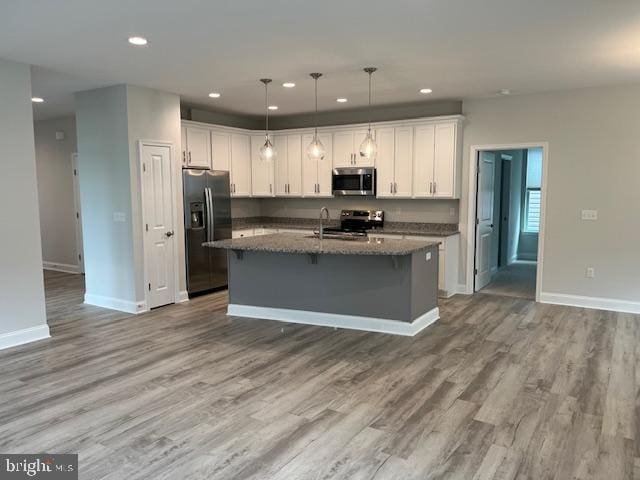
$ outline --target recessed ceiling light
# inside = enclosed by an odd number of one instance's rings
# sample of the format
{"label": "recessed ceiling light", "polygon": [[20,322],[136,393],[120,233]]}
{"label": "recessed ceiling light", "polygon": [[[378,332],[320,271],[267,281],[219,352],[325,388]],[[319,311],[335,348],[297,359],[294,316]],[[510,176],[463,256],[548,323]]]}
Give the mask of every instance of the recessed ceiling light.
{"label": "recessed ceiling light", "polygon": [[432,89],[428,88],[423,88],[418,91],[422,94],[428,94],[432,93]]}
{"label": "recessed ceiling light", "polygon": [[292,82],[286,82],[281,85],[286,88],[291,88],[295,87],[296,84]]}
{"label": "recessed ceiling light", "polygon": [[339,103],[346,103],[348,101],[347,98],[338,98],[335,100]]}
{"label": "recessed ceiling light", "polygon": [[137,36],[133,36],[128,39],[129,43],[130,43],[137,46],[143,46],[148,44],[147,39],[143,37]]}
{"label": "recessed ceiling light", "polygon": [[510,95],[511,93],[512,92],[508,89],[501,89],[498,93],[502,95]]}
{"label": "recessed ceiling light", "polygon": [[43,103],[44,101],[44,99],[40,97],[32,97],[31,100],[34,103]]}
{"label": "recessed ceiling light", "polygon": [[276,105],[271,105],[267,107],[269,108],[267,109],[272,110],[278,110],[278,106]]}
{"label": "recessed ceiling light", "polygon": [[211,98],[218,98],[222,95],[220,93],[216,92],[212,92],[207,95]]}

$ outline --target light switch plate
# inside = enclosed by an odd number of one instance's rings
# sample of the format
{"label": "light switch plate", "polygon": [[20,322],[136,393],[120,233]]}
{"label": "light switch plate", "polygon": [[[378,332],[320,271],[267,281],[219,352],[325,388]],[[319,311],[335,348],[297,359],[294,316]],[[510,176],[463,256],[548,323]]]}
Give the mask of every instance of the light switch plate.
{"label": "light switch plate", "polygon": [[126,222],[126,213],[124,212],[113,212],[113,221],[116,222]]}
{"label": "light switch plate", "polygon": [[581,219],[584,220],[597,220],[598,218],[598,211],[596,210],[582,210],[581,215]]}
{"label": "light switch plate", "polygon": [[426,261],[432,260],[431,259],[431,252],[427,252],[425,256]]}

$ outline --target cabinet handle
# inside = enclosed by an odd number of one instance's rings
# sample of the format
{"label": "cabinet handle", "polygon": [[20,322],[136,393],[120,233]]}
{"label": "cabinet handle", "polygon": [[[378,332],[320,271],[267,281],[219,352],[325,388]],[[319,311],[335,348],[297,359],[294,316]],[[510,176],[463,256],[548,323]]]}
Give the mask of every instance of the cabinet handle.
{"label": "cabinet handle", "polygon": [[433,185],[433,190],[434,196],[437,192],[437,182],[434,182]]}
{"label": "cabinet handle", "polygon": [[393,192],[394,194],[397,193],[397,184],[395,181],[393,185],[394,192]]}
{"label": "cabinet handle", "polygon": [[391,182],[390,185],[390,193],[393,193],[393,182]]}
{"label": "cabinet handle", "polygon": [[191,153],[189,150],[188,155],[188,163],[191,163]]}
{"label": "cabinet handle", "polygon": [[183,150],[182,152],[183,156],[183,163],[186,163],[186,151]]}
{"label": "cabinet handle", "polygon": [[429,185],[429,193],[432,194],[433,192],[433,182],[430,182]]}
{"label": "cabinet handle", "polygon": [[269,191],[271,195],[272,192],[272,184],[269,185]]}

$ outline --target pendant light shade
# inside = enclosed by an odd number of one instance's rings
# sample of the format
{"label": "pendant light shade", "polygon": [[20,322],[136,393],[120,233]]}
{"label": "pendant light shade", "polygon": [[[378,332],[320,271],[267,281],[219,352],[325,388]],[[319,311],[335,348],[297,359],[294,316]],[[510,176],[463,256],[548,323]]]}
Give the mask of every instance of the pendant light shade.
{"label": "pendant light shade", "polygon": [[371,131],[371,127],[372,83],[372,74],[378,69],[374,67],[368,67],[363,70],[369,75],[369,125],[367,134],[360,146],[360,156],[367,159],[372,160],[376,159],[377,151],[377,145],[374,139]]}
{"label": "pendant light shade", "polygon": [[317,104],[317,87],[318,79],[323,75],[320,73],[311,73],[310,76],[314,79],[315,83],[315,126],[313,138],[311,142],[307,148],[307,155],[310,160],[323,160],[326,154],[326,150],[324,146],[320,140],[318,136],[317,127],[317,113],[318,109]]}
{"label": "pendant light shade", "polygon": [[268,128],[269,124],[268,93],[268,84],[273,80],[264,78],[259,80],[265,85],[265,109],[266,113],[265,132],[265,142],[262,146],[259,151],[259,158],[263,161],[271,161],[275,159],[277,155],[276,149],[271,142],[269,138],[269,132]]}

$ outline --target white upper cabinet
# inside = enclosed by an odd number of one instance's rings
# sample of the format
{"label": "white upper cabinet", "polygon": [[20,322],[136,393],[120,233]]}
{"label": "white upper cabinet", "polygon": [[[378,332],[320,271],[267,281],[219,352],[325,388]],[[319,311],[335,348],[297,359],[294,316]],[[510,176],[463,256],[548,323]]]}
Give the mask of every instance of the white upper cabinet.
{"label": "white upper cabinet", "polygon": [[332,135],[328,133],[319,133],[319,137],[326,150],[326,154],[323,160],[318,161],[309,159],[306,153],[306,149],[313,139],[313,134],[307,134],[302,136],[302,194],[305,197],[332,197],[332,173],[333,165],[332,154],[333,150]]}
{"label": "white upper cabinet", "polygon": [[397,197],[411,197],[412,193],[413,165],[413,127],[401,127],[394,129],[394,195]]}
{"label": "white upper cabinet", "polygon": [[302,196],[302,135],[276,135],[274,138],[274,145],[277,152],[277,156],[275,162],[275,195],[280,196]]}
{"label": "white upper cabinet", "polygon": [[[275,195],[274,181],[275,165],[275,160],[268,161],[260,159],[259,154],[260,148],[264,145],[265,139],[264,134],[260,135],[251,135],[251,176],[252,184],[251,188],[252,196],[257,197],[271,197]],[[273,143],[273,137],[269,138]]]}
{"label": "white upper cabinet", "polygon": [[187,167],[187,151],[186,130],[186,126],[182,125],[181,128],[181,159],[183,167]]}
{"label": "white upper cabinet", "polygon": [[234,133],[231,136],[231,194],[235,197],[247,197],[251,195],[251,187],[252,181],[250,143],[250,135]]}
{"label": "white upper cabinet", "polygon": [[459,198],[461,165],[460,138],[458,132],[459,122],[447,122],[417,126],[415,129],[413,183],[413,196],[425,198]]}
{"label": "white upper cabinet", "polygon": [[186,158],[186,166],[196,168],[211,168],[211,144],[210,129],[188,126],[185,129],[185,142],[186,148],[184,147]]}
{"label": "white upper cabinet", "polygon": [[377,196],[390,198],[397,197],[410,198],[412,193],[413,134],[413,127],[398,127],[394,128],[381,128],[376,131],[376,141],[378,149],[376,162],[377,180]]}
{"label": "white upper cabinet", "polygon": [[[333,166],[339,167],[374,166],[374,161],[360,156],[359,152],[360,146],[367,134],[368,130],[345,130],[333,133]],[[375,139],[375,131],[372,131]]]}
{"label": "white upper cabinet", "polygon": [[213,130],[212,129],[211,134],[212,169],[216,170],[231,171],[231,137],[230,133]]}
{"label": "white upper cabinet", "polygon": [[394,191],[395,174],[394,163],[395,149],[394,144],[395,140],[393,128],[383,128],[376,131],[376,141],[378,149],[376,162],[377,164],[376,172],[377,178],[377,197],[394,197]]}
{"label": "white upper cabinet", "polygon": [[457,166],[456,152],[457,136],[457,124],[453,123],[447,124],[436,124],[435,129],[434,154],[434,184],[433,193],[435,198],[453,198],[457,196],[456,188]]}

